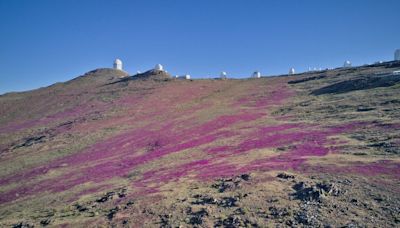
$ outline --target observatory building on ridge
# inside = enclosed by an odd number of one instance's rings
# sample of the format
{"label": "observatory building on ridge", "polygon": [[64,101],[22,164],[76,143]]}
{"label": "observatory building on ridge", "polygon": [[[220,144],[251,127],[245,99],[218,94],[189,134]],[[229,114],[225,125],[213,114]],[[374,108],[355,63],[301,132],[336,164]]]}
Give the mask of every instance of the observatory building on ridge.
{"label": "observatory building on ridge", "polygon": [[352,65],[350,61],[348,60],[347,59],[344,63],[343,67],[347,68],[352,67]]}
{"label": "observatory building on ridge", "polygon": [[161,64],[157,64],[154,69],[154,70],[159,71],[164,71],[163,66]]}
{"label": "observatory building on ridge", "polygon": [[261,77],[261,73],[259,71],[255,71],[254,73],[253,71],[252,78],[260,78]]}
{"label": "observatory building on ridge", "polygon": [[394,56],[394,60],[396,61],[400,61],[400,49],[397,49],[395,52]]}
{"label": "observatory building on ridge", "polygon": [[289,75],[294,75],[295,73],[295,69],[294,68],[290,68],[289,71]]}
{"label": "observatory building on ridge", "polygon": [[177,75],[174,77],[177,79],[187,79],[187,80],[191,79],[191,76],[188,74],[184,75],[181,76]]}
{"label": "observatory building on ridge", "polygon": [[122,61],[121,60],[117,58],[118,59],[115,59],[113,66],[114,69],[118,70],[122,70]]}
{"label": "observatory building on ridge", "polygon": [[227,73],[223,71],[222,73],[221,71],[220,78],[223,79],[227,79]]}

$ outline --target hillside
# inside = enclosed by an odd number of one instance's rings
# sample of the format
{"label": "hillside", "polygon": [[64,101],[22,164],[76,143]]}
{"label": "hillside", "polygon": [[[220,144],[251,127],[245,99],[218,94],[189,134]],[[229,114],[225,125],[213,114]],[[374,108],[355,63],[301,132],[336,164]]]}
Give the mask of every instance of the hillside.
{"label": "hillside", "polygon": [[400,62],[388,62],[375,65],[300,74],[291,76],[265,77],[259,79],[197,80],[175,80],[166,75],[147,72],[134,79],[121,71],[109,69],[98,69],[70,81],[27,92],[0,95],[0,226],[11,227],[53,226],[72,227],[114,226],[119,227],[240,227],[291,226],[360,226],[393,227],[400,225],[400,75],[391,75],[393,71],[400,70]]}

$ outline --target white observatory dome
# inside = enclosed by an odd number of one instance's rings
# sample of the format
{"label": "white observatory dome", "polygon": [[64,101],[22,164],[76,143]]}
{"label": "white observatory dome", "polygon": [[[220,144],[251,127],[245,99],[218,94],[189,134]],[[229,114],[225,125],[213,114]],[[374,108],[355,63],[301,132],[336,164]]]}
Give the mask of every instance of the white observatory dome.
{"label": "white observatory dome", "polygon": [[223,71],[222,73],[221,71],[220,78],[222,79],[226,79],[227,77],[227,73]]}
{"label": "white observatory dome", "polygon": [[163,71],[163,66],[161,64],[157,64],[154,69],[158,71]]}
{"label": "white observatory dome", "polygon": [[289,75],[294,75],[295,73],[295,69],[294,68],[290,68],[289,73]]}
{"label": "white observatory dome", "polygon": [[118,59],[115,59],[113,66],[113,68],[118,70],[122,70],[122,61],[121,60],[117,58]]}
{"label": "white observatory dome", "polygon": [[350,61],[348,60],[347,59],[344,63],[344,67],[351,67],[352,65]]}
{"label": "white observatory dome", "polygon": [[252,77],[255,78],[260,78],[261,77],[261,73],[259,71],[255,71],[254,73],[253,71]]}
{"label": "white observatory dome", "polygon": [[394,56],[394,60],[396,61],[400,61],[400,49],[397,49],[395,52]]}

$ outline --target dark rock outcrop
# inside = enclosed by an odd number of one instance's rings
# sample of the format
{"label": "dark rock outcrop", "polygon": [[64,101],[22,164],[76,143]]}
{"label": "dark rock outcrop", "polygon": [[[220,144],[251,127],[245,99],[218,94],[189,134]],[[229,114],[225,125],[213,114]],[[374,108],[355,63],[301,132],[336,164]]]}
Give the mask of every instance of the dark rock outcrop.
{"label": "dark rock outcrop", "polygon": [[400,82],[400,75],[375,76],[369,75],[371,76],[364,76],[366,77],[350,80],[348,80],[337,83],[312,91],[312,95],[334,94],[338,94],[345,93],[358,90],[363,90],[376,88],[381,87],[387,87],[392,86]]}

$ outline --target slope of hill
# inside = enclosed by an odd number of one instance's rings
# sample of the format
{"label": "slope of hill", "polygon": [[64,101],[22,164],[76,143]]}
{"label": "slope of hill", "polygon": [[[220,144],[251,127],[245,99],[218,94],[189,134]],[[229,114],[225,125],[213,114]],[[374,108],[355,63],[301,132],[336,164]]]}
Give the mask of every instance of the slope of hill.
{"label": "slope of hill", "polygon": [[0,97],[0,225],[21,227],[38,226],[88,227],[97,226],[136,227],[154,227],[199,226],[203,227],[274,226],[398,226],[400,222],[400,149],[400,75],[390,75],[392,71],[400,69],[399,61],[370,66],[306,73],[300,75],[236,80],[172,80],[168,75],[144,76],[132,79],[122,72],[110,69],[99,69],[70,81],[28,92],[7,94]]}

